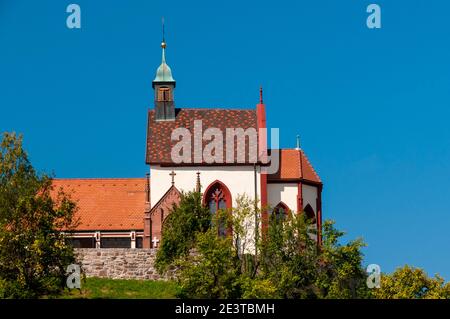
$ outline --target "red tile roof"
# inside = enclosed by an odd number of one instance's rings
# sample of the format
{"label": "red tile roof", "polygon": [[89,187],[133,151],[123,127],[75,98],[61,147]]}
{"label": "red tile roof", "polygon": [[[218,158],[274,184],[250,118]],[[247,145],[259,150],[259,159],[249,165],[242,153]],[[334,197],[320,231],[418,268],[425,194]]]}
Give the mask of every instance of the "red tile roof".
{"label": "red tile roof", "polygon": [[[176,119],[173,121],[155,121],[155,114],[154,110],[149,110],[148,117],[147,146],[146,158],[147,164],[173,164],[171,157],[171,152],[172,148],[178,141],[171,141],[171,134],[173,129],[183,127],[189,129],[193,137],[194,124],[194,120],[202,120],[202,133],[209,128],[217,128],[221,130],[224,138],[223,151],[223,159],[226,160],[226,147],[225,143],[226,133],[226,128],[241,128],[245,129],[252,128],[258,129],[256,110],[228,109],[176,109]],[[250,145],[251,151],[256,153],[258,147],[258,143],[255,145]],[[194,150],[193,143],[191,148],[192,154],[192,162],[195,160],[193,154]],[[248,143],[246,143],[246,154],[249,154]],[[203,141],[203,147],[210,142],[208,141]],[[235,158],[236,154],[237,143],[234,143],[235,151]],[[246,161],[248,161],[248,155],[246,155]]]}
{"label": "red tile roof", "polygon": [[143,222],[146,197],[146,178],[120,178],[116,179],[54,179],[53,182],[55,194],[61,188],[65,191],[70,193],[73,200],[77,203],[78,209],[74,217],[79,219],[80,223],[76,230],[78,231],[109,230],[143,230],[144,226]]}
{"label": "red tile roof", "polygon": [[321,183],[320,177],[318,176],[303,150],[289,149],[281,149],[280,152],[280,167],[277,173],[268,176],[268,181],[276,181],[301,179],[312,182],[317,183]]}

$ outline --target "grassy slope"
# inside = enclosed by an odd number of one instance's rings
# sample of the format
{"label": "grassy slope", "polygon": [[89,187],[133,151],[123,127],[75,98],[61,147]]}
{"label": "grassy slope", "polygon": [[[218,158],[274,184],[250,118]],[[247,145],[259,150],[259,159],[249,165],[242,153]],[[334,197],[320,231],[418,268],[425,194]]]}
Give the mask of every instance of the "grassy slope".
{"label": "grassy slope", "polygon": [[74,289],[70,291],[67,288],[59,298],[69,299],[86,298],[93,299],[97,298],[110,299],[125,299],[129,298],[136,299],[169,299],[176,298],[175,296],[177,287],[176,283],[172,282],[143,280],[126,280],[95,278],[87,278],[85,282],[82,282],[81,291]]}

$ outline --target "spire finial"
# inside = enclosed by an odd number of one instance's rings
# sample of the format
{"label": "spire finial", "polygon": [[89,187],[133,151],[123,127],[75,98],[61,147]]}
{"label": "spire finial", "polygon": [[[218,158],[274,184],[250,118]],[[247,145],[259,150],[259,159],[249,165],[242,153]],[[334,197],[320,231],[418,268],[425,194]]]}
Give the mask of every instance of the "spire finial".
{"label": "spire finial", "polygon": [[198,172],[195,174],[197,174],[196,187],[196,192],[201,192],[201,188],[200,175],[200,171],[196,171]]}
{"label": "spire finial", "polygon": [[166,46],[165,37],[165,32],[164,17],[162,17],[162,41],[161,46],[164,50]]}
{"label": "spire finial", "polygon": [[162,52],[162,63],[166,64],[165,63],[165,50],[166,46],[165,37],[165,32],[164,17],[162,17],[162,40],[161,44]]}
{"label": "spire finial", "polygon": [[156,72],[156,75],[154,79],[152,85],[154,89],[155,87],[155,83],[162,82],[173,82],[174,87],[175,85],[175,81],[172,76],[172,72],[170,68],[167,64],[166,62],[165,51],[166,47],[165,36],[165,21],[163,16],[162,18],[162,40],[161,44],[162,52],[162,56],[161,63]]}
{"label": "spire finial", "polygon": [[263,89],[261,85],[260,88],[260,104],[263,104]]}
{"label": "spire finial", "polygon": [[300,135],[297,135],[296,138],[297,142],[296,143],[296,150],[300,150]]}

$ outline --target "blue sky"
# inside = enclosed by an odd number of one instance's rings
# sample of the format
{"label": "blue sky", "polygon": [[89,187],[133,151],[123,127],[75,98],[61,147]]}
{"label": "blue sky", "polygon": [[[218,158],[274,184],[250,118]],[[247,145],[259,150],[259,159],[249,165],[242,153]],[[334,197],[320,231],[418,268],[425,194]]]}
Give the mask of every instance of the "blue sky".
{"label": "blue sky", "polygon": [[[16,131],[24,134],[26,147],[35,166],[44,172],[54,172],[57,177],[141,177],[147,172],[145,164],[146,110],[152,106],[153,93],[151,83],[160,60],[161,16],[166,19],[167,60],[177,81],[176,102],[177,107],[218,107],[253,108],[258,101],[258,87],[263,85],[269,127],[280,127],[281,147],[295,147],[295,135],[301,134],[303,147],[324,182],[324,218],[337,220],[337,227],[348,232],[346,240],[361,236],[367,243],[365,264],[376,263],[387,273],[406,263],[425,268],[429,274],[439,273],[450,281],[450,188],[448,184],[450,173],[450,62],[450,27],[447,22],[450,2],[442,0],[378,1],[347,0],[281,1],[108,1],[0,0],[0,131]],[[71,3],[80,4],[82,12],[82,30],[69,30],[66,26],[66,6]],[[370,31],[366,25],[366,6],[371,3],[380,4],[382,11],[382,29]]]}

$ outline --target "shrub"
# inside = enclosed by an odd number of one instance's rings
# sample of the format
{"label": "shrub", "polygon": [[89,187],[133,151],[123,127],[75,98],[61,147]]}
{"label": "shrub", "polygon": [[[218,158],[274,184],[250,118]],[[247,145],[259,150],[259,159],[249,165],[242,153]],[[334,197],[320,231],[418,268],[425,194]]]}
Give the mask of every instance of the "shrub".
{"label": "shrub", "polygon": [[75,205],[66,194],[60,191],[56,199],[51,196],[52,187],[51,178],[45,175],[40,175],[36,173],[22,147],[22,138],[13,134],[5,133],[0,148],[0,298],[34,298],[42,295],[59,291],[64,287],[66,276],[65,270],[67,265],[74,262],[73,248],[66,243],[66,239],[61,230],[69,230],[76,225],[72,221],[75,209]]}

